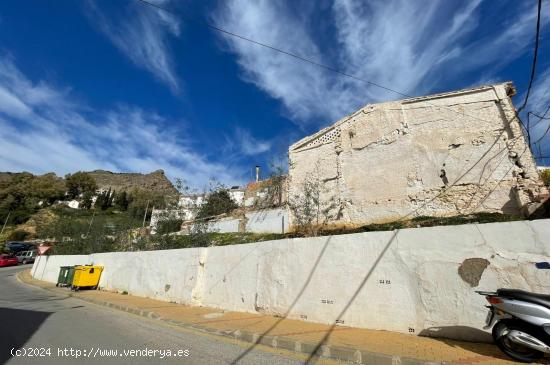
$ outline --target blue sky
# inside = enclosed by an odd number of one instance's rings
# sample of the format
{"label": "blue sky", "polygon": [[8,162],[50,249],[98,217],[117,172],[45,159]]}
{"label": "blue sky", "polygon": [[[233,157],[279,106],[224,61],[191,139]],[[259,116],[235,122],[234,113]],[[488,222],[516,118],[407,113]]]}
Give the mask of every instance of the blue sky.
{"label": "blue sky", "polygon": [[[233,0],[200,2],[159,0],[152,1],[172,11],[166,12],[146,6],[135,0],[71,1],[7,0],[0,3],[0,171],[56,172],[61,175],[79,170],[104,169],[125,172],[149,172],[163,168],[170,178],[183,178],[192,186],[200,187],[213,177],[229,186],[250,181],[256,163],[267,169],[271,161],[283,161],[289,144],[328,125],[368,103],[401,98],[394,94],[338,75],[201,26],[200,21],[208,21],[220,27],[351,73],[410,95],[422,95],[512,79],[519,91],[514,103],[519,106],[527,86],[532,58],[537,1],[371,1],[349,0],[291,1],[286,2]],[[527,110],[543,113],[550,104],[550,13],[548,1],[544,1],[541,44],[536,80]],[[533,140],[542,135],[550,122],[545,119],[532,130]],[[541,144],[542,155],[550,156],[550,133]],[[187,17],[199,22],[186,22]]]}

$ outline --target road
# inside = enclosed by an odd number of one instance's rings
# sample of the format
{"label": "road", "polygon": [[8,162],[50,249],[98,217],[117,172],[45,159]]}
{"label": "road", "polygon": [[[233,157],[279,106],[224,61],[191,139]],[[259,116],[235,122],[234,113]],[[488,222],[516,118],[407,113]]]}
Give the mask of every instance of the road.
{"label": "road", "polygon": [[[18,281],[15,274],[26,267],[0,268],[0,364],[81,364],[229,364],[247,349],[250,344],[236,344],[228,339],[171,326],[160,322],[99,306],[60,294],[29,286]],[[300,364],[304,361],[291,353],[279,352],[263,347],[257,347],[241,360],[238,364]],[[31,357],[25,356],[14,357],[10,354],[11,348],[27,350],[27,354],[40,355]],[[117,354],[106,357],[100,357],[101,351],[117,350]],[[178,356],[161,358],[162,354],[160,350],[169,350]],[[145,357],[145,350],[159,350],[155,354],[151,351]],[[131,356],[123,351],[138,350]],[[95,358],[82,357],[94,353]],[[78,350],[81,357],[77,358]]]}

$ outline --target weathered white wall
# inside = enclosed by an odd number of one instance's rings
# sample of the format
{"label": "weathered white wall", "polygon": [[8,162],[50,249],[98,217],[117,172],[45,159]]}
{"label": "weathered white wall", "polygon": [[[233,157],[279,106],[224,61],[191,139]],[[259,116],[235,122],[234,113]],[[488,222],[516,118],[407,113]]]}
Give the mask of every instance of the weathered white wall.
{"label": "weathered white wall", "polygon": [[[500,287],[517,288],[544,293],[550,292],[550,270],[536,270],[535,263],[550,260],[550,219],[545,220],[408,229],[389,232],[374,232],[311,238],[289,239],[231,246],[125,253],[106,253],[90,255],[90,262],[105,266],[100,285],[106,289],[125,290],[132,294],[188,304],[209,306],[229,310],[285,315],[322,323],[332,323],[339,318],[344,325],[409,333],[410,329],[416,333],[472,340],[481,338],[486,311],[484,298],[476,294],[473,290],[494,290]],[[44,267],[38,260],[33,269],[36,278],[55,282],[60,265],[75,264],[75,256],[51,256]],[[479,284],[473,287],[457,273],[464,260],[472,258],[487,259],[490,265],[481,272]]]}
{"label": "weathered white wall", "polygon": [[289,216],[286,208],[277,208],[273,209],[268,209],[259,211],[251,212],[245,214],[246,219],[228,217],[209,221],[208,227],[209,231],[222,233],[239,232],[240,221],[241,222],[245,223],[244,228],[245,232],[258,233],[284,233],[289,231]]}
{"label": "weathered white wall", "polygon": [[303,195],[303,181],[312,180],[321,182],[321,196],[326,208],[334,202],[334,220],[356,224],[389,221],[408,215],[445,216],[483,211],[520,214],[542,189],[532,156],[527,146],[511,100],[507,93],[512,90],[510,84],[499,84],[474,89],[391,102],[369,105],[311,136],[298,141],[289,148],[289,184],[290,196]]}
{"label": "weathered white wall", "polygon": [[62,256],[54,255],[52,256],[37,256],[32,268],[31,273],[36,279],[57,283],[59,272],[59,267],[63,266],[84,265],[92,263],[92,258],[88,255],[66,255]]}
{"label": "weathered white wall", "polygon": [[226,233],[233,232],[239,232],[239,219],[235,218],[223,218],[221,219],[209,221],[208,226],[208,230],[212,232]]}
{"label": "weathered white wall", "polygon": [[284,233],[289,231],[289,221],[287,208],[278,208],[276,209],[265,210],[254,212],[246,213],[247,222],[246,223],[246,232],[261,233]]}

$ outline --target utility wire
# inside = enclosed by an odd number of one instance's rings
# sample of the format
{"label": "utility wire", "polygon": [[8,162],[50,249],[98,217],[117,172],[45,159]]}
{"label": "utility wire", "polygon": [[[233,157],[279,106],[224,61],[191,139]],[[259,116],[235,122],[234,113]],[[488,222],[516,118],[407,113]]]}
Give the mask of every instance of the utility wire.
{"label": "utility wire", "polygon": [[517,110],[518,114],[526,107],[531,90],[535,75],[536,71],[537,58],[539,45],[540,31],[541,16],[542,0],[538,0],[537,18],[534,53],[529,84],[525,98],[525,99],[521,107]]}
{"label": "utility wire", "polygon": [[[243,40],[288,56],[333,72],[346,77],[386,90],[407,98],[414,98],[414,96],[395,90],[391,88],[351,74],[321,63],[281,49],[276,47],[227,30],[205,21],[200,22],[189,17],[182,16],[183,20],[205,26],[209,28],[227,35]],[[538,0],[537,19],[534,54],[529,85],[523,105],[517,111],[513,119],[508,122],[511,123],[514,119],[518,119],[520,125],[526,129],[529,145],[530,143],[529,128],[525,128],[519,117],[519,112],[524,109],[527,104],[536,72],[536,68],[539,44],[542,0]],[[481,121],[487,122],[486,120],[472,115],[468,115],[446,106],[436,105],[424,100],[425,103],[436,107],[448,109],[456,113],[464,116],[468,116]],[[157,9],[163,11],[179,15],[159,5],[146,0],[136,0],[140,3]]]}
{"label": "utility wire", "polygon": [[[201,25],[232,37],[240,39],[288,56],[346,77],[380,88],[407,98],[414,98],[416,97],[396,90],[391,88],[374,82],[349,73],[340,70],[334,67],[326,65],[321,63],[299,55],[253,39],[224,29],[206,21],[198,21],[188,16],[181,15],[169,10],[162,6],[150,2],[146,0],[135,0],[143,4],[172,14],[181,16],[183,20],[189,22]],[[447,109],[463,116],[467,116],[484,122],[490,122],[488,121],[473,115],[469,115],[463,112],[458,111],[450,107],[442,105],[436,105],[426,100],[422,100],[427,104],[439,108]],[[538,48],[538,35],[537,37],[537,50]],[[539,8],[539,16],[540,14],[540,6]],[[520,121],[520,125],[524,125]]]}
{"label": "utility wire", "polygon": [[[188,17],[184,20],[195,23],[201,24],[209,28],[233,37],[261,46],[286,55],[297,59],[342,75],[386,90],[409,98],[413,97],[406,94],[368,80],[359,77],[342,71],[333,67],[323,64],[287,51],[278,48],[270,45],[238,34],[221,28],[215,25],[205,21],[202,23]],[[172,12],[163,7],[145,0],[136,0],[142,3],[170,13]]]}
{"label": "utility wire", "polygon": [[539,115],[533,112],[529,112],[528,114],[530,114],[538,118],[540,118],[540,120],[550,120],[550,117],[546,117],[546,115],[550,109],[550,105],[548,108],[542,116]]}
{"label": "utility wire", "polygon": [[545,131],[543,135],[533,143],[535,144],[539,143],[550,131],[550,124],[549,124],[547,129]]}
{"label": "utility wire", "polygon": [[[550,105],[543,114],[542,116],[539,115],[531,111],[527,113],[527,128],[529,131],[533,128],[537,126],[538,124],[544,120],[549,120],[550,118],[550,117],[546,117],[546,115],[550,109]],[[535,123],[531,124],[530,120],[531,116],[533,116],[537,118],[539,118]]]}
{"label": "utility wire", "polygon": [[[414,98],[414,96],[395,90],[391,88],[351,74],[321,63],[281,49],[276,47],[227,30],[205,21],[199,22],[191,18],[181,16],[185,20],[202,25],[219,32],[254,44],[286,55],[310,64],[333,72],[346,77],[386,90],[407,98]],[[534,54],[529,85],[525,99],[521,107],[518,109],[510,123],[515,119],[518,119],[520,126],[524,127],[519,118],[519,112],[524,109],[527,104],[536,71],[539,43],[542,0],[538,0],[537,19]],[[173,12],[159,5],[150,2],[146,0],[136,0],[141,3],[154,8],[171,13]],[[449,107],[432,104],[427,101],[423,101],[429,104],[439,108],[443,107],[459,114],[466,116],[467,114],[458,111]],[[486,120],[470,115],[467,116],[486,122]],[[527,128],[528,139],[530,142],[529,132],[529,128]]]}

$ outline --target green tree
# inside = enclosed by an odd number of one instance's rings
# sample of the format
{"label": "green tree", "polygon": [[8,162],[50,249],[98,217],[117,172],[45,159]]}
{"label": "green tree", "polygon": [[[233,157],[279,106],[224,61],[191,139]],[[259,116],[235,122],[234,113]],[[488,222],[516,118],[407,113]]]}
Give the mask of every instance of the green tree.
{"label": "green tree", "polygon": [[8,238],[8,240],[13,241],[23,241],[29,237],[29,232],[22,230],[13,230],[15,231],[11,232]]}
{"label": "green tree", "polygon": [[89,209],[92,207],[93,201],[92,199],[93,195],[91,192],[85,192],[83,195],[82,208],[85,209]]}
{"label": "green tree", "polygon": [[153,207],[160,209],[166,208],[166,200],[163,194],[158,192],[148,190],[138,189],[133,189],[128,195],[128,212],[130,216],[138,219],[142,219],[147,209],[146,220],[150,220],[151,212]]}
{"label": "green tree", "polygon": [[102,191],[97,197],[94,206],[97,209],[105,210],[111,207],[112,200],[111,193],[111,189],[109,188],[110,189],[106,191]]}
{"label": "green tree", "polygon": [[102,208],[105,204],[105,196],[104,192],[100,192],[96,197],[96,199],[94,203],[94,208],[97,209],[102,209]]}
{"label": "green tree", "polygon": [[36,176],[32,179],[30,179],[27,190],[27,195],[37,199],[47,206],[53,203],[57,200],[63,199],[66,191],[66,187],[63,181],[64,180],[53,173],[49,173],[41,176]]}
{"label": "green tree", "polygon": [[127,211],[129,203],[128,198],[126,191],[123,191],[115,195],[114,201],[114,205],[118,210],[123,211]]}
{"label": "green tree", "polygon": [[199,209],[197,214],[197,218],[205,218],[222,214],[231,212],[238,207],[231,197],[226,189],[221,188],[214,191],[210,193],[207,197],[205,202]]}
{"label": "green tree", "polygon": [[51,173],[40,176],[35,176],[27,172],[23,173],[9,174],[0,180],[0,224],[4,224],[9,214],[9,224],[19,224],[24,222],[41,207],[45,207],[50,205],[54,202],[63,198],[65,193],[65,185],[62,179]]}
{"label": "green tree", "polygon": [[164,234],[180,231],[183,219],[169,219],[167,220],[162,220],[158,222],[157,234],[163,235]]}
{"label": "green tree", "polygon": [[87,192],[94,194],[97,189],[97,185],[95,181],[92,176],[85,172],[80,171],[73,174],[68,174],[65,178],[65,182],[68,196],[73,199],[77,198]]}

